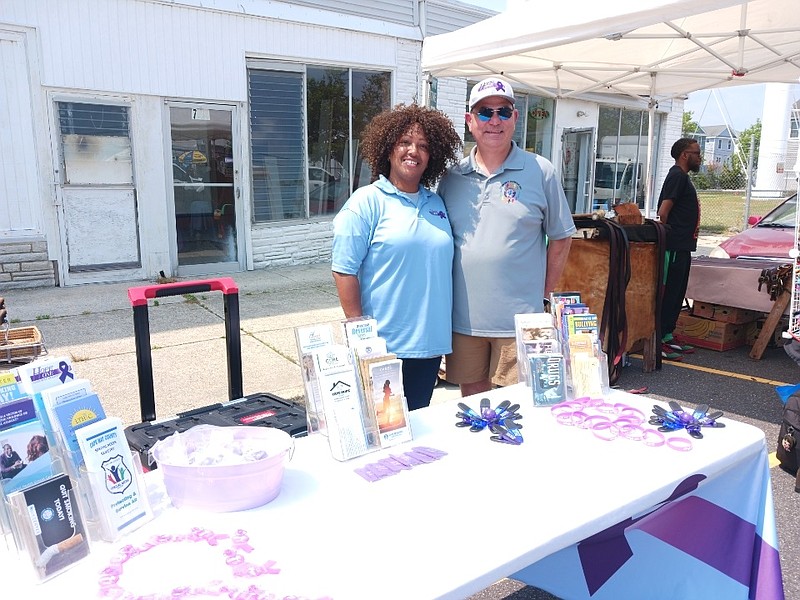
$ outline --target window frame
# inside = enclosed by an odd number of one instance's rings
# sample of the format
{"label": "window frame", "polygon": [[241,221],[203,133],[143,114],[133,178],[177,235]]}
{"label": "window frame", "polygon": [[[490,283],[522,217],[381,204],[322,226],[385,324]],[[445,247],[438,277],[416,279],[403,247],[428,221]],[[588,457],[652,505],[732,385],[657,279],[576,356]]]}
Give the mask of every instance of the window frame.
{"label": "window frame", "polygon": [[[348,139],[345,143],[349,160],[347,167],[348,181],[347,197],[352,194],[355,178],[355,160],[353,132],[353,77],[354,73],[373,73],[382,74],[386,77],[389,88],[387,106],[380,110],[387,110],[393,105],[396,84],[395,77],[395,69],[387,67],[369,67],[362,65],[314,62],[290,63],[251,58],[246,61],[248,89],[248,101],[247,122],[250,153],[249,158],[251,205],[251,223],[256,224],[275,224],[303,220],[332,219],[339,210],[320,214],[311,214],[311,188],[309,172],[311,161],[309,153],[309,122],[308,73],[309,69],[337,69],[347,71]],[[298,216],[267,218],[257,218],[253,152],[252,117],[252,104],[250,100],[250,70],[273,72],[281,71],[300,74],[302,83],[300,117],[302,125],[301,137],[302,159],[303,203],[302,214]],[[360,184],[368,185],[369,181]],[[265,211],[270,213],[273,208]]]}

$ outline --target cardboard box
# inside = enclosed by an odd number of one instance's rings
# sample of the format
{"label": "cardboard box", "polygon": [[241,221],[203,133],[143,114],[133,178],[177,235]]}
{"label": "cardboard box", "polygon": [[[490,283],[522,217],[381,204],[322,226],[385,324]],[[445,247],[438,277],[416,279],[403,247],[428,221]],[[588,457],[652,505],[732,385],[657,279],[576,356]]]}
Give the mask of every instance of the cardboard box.
{"label": "cardboard box", "polygon": [[[789,329],[788,316],[784,315],[774,331],[767,344],[767,348],[781,347],[790,340],[783,338],[783,333]],[[765,324],[766,318],[762,318],[746,325],[747,330],[746,335],[746,344],[752,346],[755,344]]]}
{"label": "cardboard box", "polygon": [[705,302],[695,301],[692,307],[692,316],[704,318],[734,324],[740,324],[749,323],[755,321],[763,314],[752,310]]}
{"label": "cardboard box", "polygon": [[695,346],[720,351],[724,351],[744,345],[746,341],[748,326],[744,324],[735,324],[693,316],[684,311],[680,314],[674,335],[685,343]]}

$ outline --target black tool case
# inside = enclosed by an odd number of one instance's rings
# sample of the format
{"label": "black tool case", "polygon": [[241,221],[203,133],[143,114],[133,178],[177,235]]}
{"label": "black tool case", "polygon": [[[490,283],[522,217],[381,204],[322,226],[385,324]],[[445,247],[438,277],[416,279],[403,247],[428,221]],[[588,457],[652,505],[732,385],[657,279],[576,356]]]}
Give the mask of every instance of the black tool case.
{"label": "black tool case", "polygon": [[[308,434],[305,409],[270,393],[258,393],[243,397],[240,326],[238,294],[238,287],[232,278],[193,281],[129,288],[128,294],[133,310],[141,416],[142,422],[125,428],[125,435],[131,449],[138,453],[145,468],[155,468],[148,453],[156,442],[178,432],[182,432],[198,424],[207,424],[223,426],[246,425],[274,427],[285,431],[296,438]],[[156,417],[149,324],[148,299],[211,291],[221,291],[224,296],[224,305],[228,383],[228,402],[214,404],[180,413],[174,418],[157,422]]]}

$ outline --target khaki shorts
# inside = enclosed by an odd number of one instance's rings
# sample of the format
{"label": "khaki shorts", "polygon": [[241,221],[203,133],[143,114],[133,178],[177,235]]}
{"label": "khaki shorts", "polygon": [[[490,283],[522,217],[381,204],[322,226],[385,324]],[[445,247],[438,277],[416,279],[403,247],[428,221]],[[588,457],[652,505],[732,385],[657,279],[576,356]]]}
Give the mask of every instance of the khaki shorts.
{"label": "khaki shorts", "polygon": [[471,336],[453,333],[453,353],[446,355],[446,381],[455,384],[469,384],[489,379],[494,385],[501,386],[513,385],[518,382],[518,370],[516,356],[516,338],[492,338]]}

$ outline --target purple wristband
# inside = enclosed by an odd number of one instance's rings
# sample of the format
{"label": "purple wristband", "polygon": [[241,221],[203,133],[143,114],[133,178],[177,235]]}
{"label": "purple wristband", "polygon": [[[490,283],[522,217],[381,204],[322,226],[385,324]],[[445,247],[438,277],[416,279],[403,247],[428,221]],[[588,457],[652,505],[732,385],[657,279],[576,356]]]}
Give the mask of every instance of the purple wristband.
{"label": "purple wristband", "polygon": [[566,402],[562,402],[554,405],[550,408],[551,414],[557,418],[559,415],[573,412],[573,407]]}
{"label": "purple wristband", "polygon": [[609,416],[601,415],[591,415],[583,421],[580,427],[586,429],[592,429],[595,424],[602,422],[610,422]]}
{"label": "purple wristband", "polygon": [[640,410],[633,407],[628,406],[620,410],[620,417],[634,418],[638,420],[637,424],[641,424],[645,422],[646,418],[645,414]]}
{"label": "purple wristband", "polygon": [[666,445],[672,449],[678,451],[689,452],[693,447],[692,442],[688,439],[676,437],[666,438]]}
{"label": "purple wristband", "polygon": [[642,440],[647,446],[655,447],[659,447],[664,445],[666,441],[665,437],[662,433],[655,429],[650,428],[645,430]]}
{"label": "purple wristband", "polygon": [[643,441],[645,432],[644,428],[637,424],[632,424],[628,423],[626,424],[618,425],[620,431],[620,435],[625,438],[634,441]]}
{"label": "purple wristband", "polygon": [[596,423],[592,427],[592,431],[595,436],[604,441],[611,441],[619,437],[620,431],[618,427],[610,421]]}

